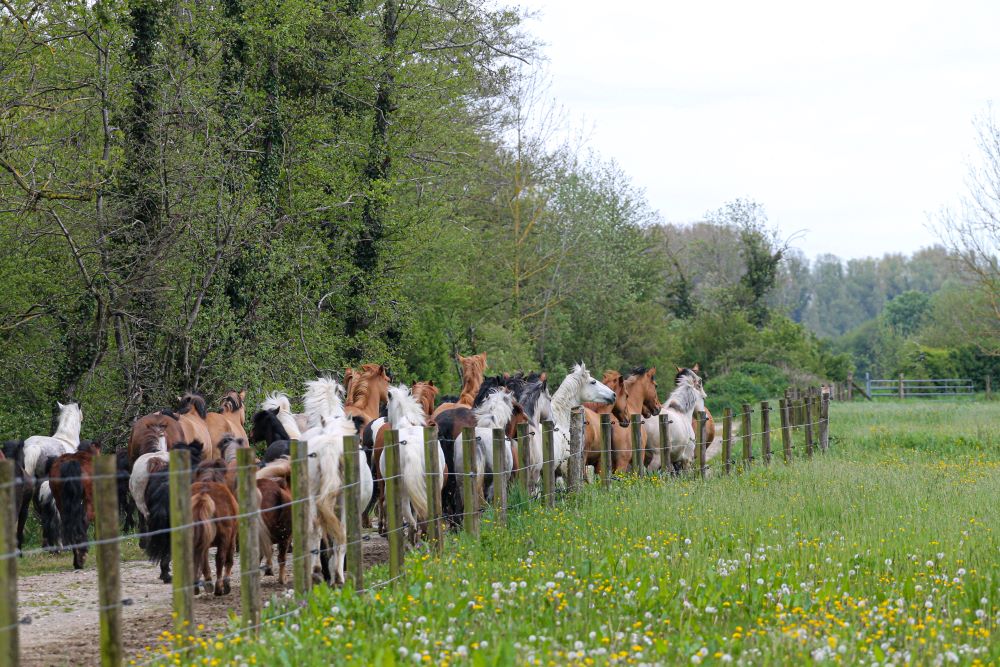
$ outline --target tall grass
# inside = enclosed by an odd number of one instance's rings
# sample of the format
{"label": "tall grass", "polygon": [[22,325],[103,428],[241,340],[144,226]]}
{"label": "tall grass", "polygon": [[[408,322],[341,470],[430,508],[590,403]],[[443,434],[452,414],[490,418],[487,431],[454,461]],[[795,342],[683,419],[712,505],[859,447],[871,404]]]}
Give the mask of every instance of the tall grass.
{"label": "tall grass", "polygon": [[[668,664],[691,663],[796,664],[811,660],[856,664],[983,664],[1000,660],[1000,647],[992,639],[998,620],[998,520],[994,507],[1000,494],[999,406],[991,403],[910,402],[903,404],[835,405],[832,414],[832,451],[828,455],[701,481],[622,479],[609,492],[592,486],[548,511],[534,504],[512,515],[507,529],[486,522],[481,540],[452,535],[441,560],[421,551],[408,553],[405,583],[359,595],[351,590],[318,589],[295,616],[264,628],[260,640],[197,641],[193,652],[174,653],[166,646],[164,658],[210,664],[313,665],[346,664]],[[367,572],[370,583],[387,577],[383,567]]]}

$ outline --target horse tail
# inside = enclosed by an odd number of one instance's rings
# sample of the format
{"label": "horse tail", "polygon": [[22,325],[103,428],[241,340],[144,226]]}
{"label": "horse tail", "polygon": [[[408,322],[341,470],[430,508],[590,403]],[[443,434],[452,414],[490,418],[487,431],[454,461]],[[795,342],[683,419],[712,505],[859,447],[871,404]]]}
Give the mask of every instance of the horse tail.
{"label": "horse tail", "polygon": [[202,561],[200,556],[208,551],[215,540],[217,533],[217,527],[213,520],[216,515],[216,504],[207,491],[195,493],[192,499],[191,508],[194,525],[193,532],[193,541],[196,567]]}
{"label": "horse tail", "polygon": [[319,520],[325,531],[337,545],[343,545],[346,541],[346,534],[337,509],[337,501],[342,487],[341,472],[343,447],[342,439],[338,437],[319,449],[316,459],[319,470],[319,492],[316,498],[316,507]]}
{"label": "horse tail", "polygon": [[87,540],[87,517],[86,513],[82,467],[79,461],[70,459],[59,464],[60,490],[60,512],[63,544],[67,546],[84,544]]}
{"label": "horse tail", "polygon": [[[421,446],[413,447],[410,442],[400,447],[402,474],[407,496],[419,522],[428,516],[426,488],[424,474],[423,443],[421,439]],[[417,445],[416,441],[412,445]]]}
{"label": "horse tail", "polygon": [[59,514],[51,488],[50,480],[45,480],[38,486],[38,510],[42,529],[43,545],[47,547],[58,547],[61,532]]}
{"label": "horse tail", "polygon": [[165,462],[155,461],[149,461],[149,476],[146,487],[144,500],[148,512],[147,527],[150,534],[145,542],[144,550],[151,562],[162,565],[170,561],[171,555],[169,475]]}

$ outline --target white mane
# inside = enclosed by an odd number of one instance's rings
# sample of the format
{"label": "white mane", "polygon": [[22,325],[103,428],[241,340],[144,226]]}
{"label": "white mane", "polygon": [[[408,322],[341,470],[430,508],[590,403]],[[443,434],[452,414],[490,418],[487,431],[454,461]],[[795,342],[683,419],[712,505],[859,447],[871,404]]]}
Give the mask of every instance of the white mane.
{"label": "white mane", "polygon": [[303,398],[303,402],[308,421],[309,428],[328,428],[333,426],[337,420],[346,419],[343,404],[344,388],[335,379],[324,377],[306,383],[307,390]]}
{"label": "white mane", "polygon": [[573,370],[565,378],[551,398],[551,406],[552,420],[561,432],[569,434],[570,413],[572,408],[582,403],[581,397],[584,387],[593,379],[583,363],[574,366]]}
{"label": "white mane", "polygon": [[408,427],[422,427],[426,425],[426,417],[420,403],[413,397],[409,388],[404,383],[394,387],[390,387],[388,391],[388,418],[392,428],[397,430]]}
{"label": "white mane", "polygon": [[666,402],[667,409],[674,410],[690,417],[695,410],[704,410],[704,392],[698,389],[688,382],[682,381],[673,391],[668,398]]}
{"label": "white mane", "polygon": [[490,393],[484,402],[473,411],[477,418],[477,426],[484,428],[505,428],[512,418],[514,397],[509,392],[501,388],[497,388]]}
{"label": "white mane", "polygon": [[83,416],[82,411],[78,403],[65,404],[57,403],[60,408],[60,412],[57,429],[53,437],[70,443],[75,447],[79,446],[81,428]]}
{"label": "white mane", "polygon": [[289,438],[296,439],[301,438],[301,430],[291,410],[291,404],[288,396],[281,392],[271,392],[265,398],[259,407],[263,410],[271,410],[278,409],[277,417]]}

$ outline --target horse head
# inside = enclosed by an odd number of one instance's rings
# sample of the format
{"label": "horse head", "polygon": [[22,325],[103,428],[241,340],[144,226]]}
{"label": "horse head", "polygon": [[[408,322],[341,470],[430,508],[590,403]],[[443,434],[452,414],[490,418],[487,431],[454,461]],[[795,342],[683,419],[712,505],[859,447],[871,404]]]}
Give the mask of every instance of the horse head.
{"label": "horse head", "polygon": [[593,378],[583,363],[576,365],[570,375],[579,383],[578,402],[593,402],[609,404],[613,404],[617,397],[614,391],[604,384]]}
{"label": "horse head", "polygon": [[628,403],[628,399],[629,395],[626,389],[622,375],[618,371],[612,370],[606,370],[602,379],[603,383],[615,392],[616,397],[611,409],[611,413],[614,418],[618,420],[620,426],[624,428],[628,428],[630,421],[630,411]]}
{"label": "horse head", "polygon": [[658,396],[658,387],[655,380],[656,368],[647,369],[643,367],[635,367],[625,381],[625,385],[630,397],[634,399],[642,397],[642,412],[645,418],[659,413],[661,406]]}

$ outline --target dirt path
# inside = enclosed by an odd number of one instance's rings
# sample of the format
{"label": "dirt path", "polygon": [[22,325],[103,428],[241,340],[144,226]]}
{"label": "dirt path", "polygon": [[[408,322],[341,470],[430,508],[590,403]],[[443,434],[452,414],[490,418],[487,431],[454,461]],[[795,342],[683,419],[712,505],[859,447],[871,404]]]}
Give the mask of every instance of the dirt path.
{"label": "dirt path", "polygon": [[[99,665],[99,632],[97,578],[94,568],[22,577],[18,579],[19,617],[30,616],[31,623],[20,627],[21,664],[26,667],[61,667],[67,665]],[[159,567],[142,561],[123,563],[121,567],[122,598],[132,602],[123,607],[123,638],[126,656],[130,658],[146,647],[153,646],[162,632],[171,629],[172,587],[161,583],[157,577]],[[238,614],[240,605],[238,557],[232,578],[233,590],[228,596],[199,595],[194,600],[195,622],[205,626],[204,633],[213,633],[226,628],[230,612]],[[388,561],[388,544],[384,538],[372,534],[363,544],[365,568]],[[289,571],[286,586],[279,586],[276,576],[265,576],[262,581],[262,596],[266,601],[292,585]]]}

